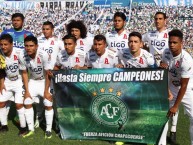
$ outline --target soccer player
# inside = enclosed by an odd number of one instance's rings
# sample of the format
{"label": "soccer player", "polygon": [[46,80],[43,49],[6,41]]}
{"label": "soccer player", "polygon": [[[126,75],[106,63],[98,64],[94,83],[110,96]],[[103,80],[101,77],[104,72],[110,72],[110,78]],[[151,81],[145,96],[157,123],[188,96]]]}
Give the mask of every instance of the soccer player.
{"label": "soccer player", "polygon": [[[51,65],[52,70],[53,69],[56,62],[57,55],[64,47],[64,43],[59,39],[55,36],[53,35],[54,31],[54,27],[53,23],[49,21],[45,21],[43,24],[42,29],[43,36],[40,36],[38,39],[38,45],[39,45],[38,49],[41,49],[47,52],[48,53]],[[35,126],[36,128],[39,127],[39,123],[42,119],[42,105],[41,107],[42,102],[40,99],[40,104],[38,103],[36,107],[37,114],[36,117]],[[53,86],[51,83],[50,90],[53,94]],[[56,128],[56,132],[59,132],[59,128],[57,126]],[[57,125],[57,121],[58,122],[56,118],[54,116],[54,121],[55,121]],[[54,109],[54,113],[56,116],[56,109]]]}
{"label": "soccer player", "polygon": [[169,32],[169,49],[164,50],[162,58],[162,62],[164,62],[160,64],[160,67],[169,69],[169,88],[171,92],[174,97],[173,98],[170,102],[170,108],[168,112],[168,117],[172,117],[176,115],[178,111],[180,103],[184,106],[186,113],[189,116],[190,120],[190,127],[189,132],[190,130],[191,145],[193,144],[193,96],[192,98],[193,90],[192,88],[193,84],[193,60],[191,56],[184,50],[183,49],[183,33],[179,30],[175,29]]}
{"label": "soccer player", "polygon": [[85,25],[82,21],[78,21],[72,20],[66,27],[68,35],[73,35],[75,36],[77,40],[76,45],[76,49],[80,49],[84,51],[86,53],[92,48],[93,38],[91,37],[87,37],[87,29]]}
{"label": "soccer player", "polygon": [[124,29],[126,28],[124,28],[126,24],[126,15],[124,13],[120,12],[116,12],[114,15],[113,19],[114,25],[114,31],[110,32],[107,32],[105,35],[107,42],[109,50],[110,49],[117,53],[119,49],[126,48],[128,48],[128,36],[129,32]]}
{"label": "soccer player", "polygon": [[[48,55],[44,50],[38,49],[38,41],[36,37],[32,36],[28,36],[24,39],[25,49],[24,53],[20,55],[20,61],[22,73],[24,77],[28,81],[24,81],[25,93],[24,97],[25,115],[28,126],[29,132],[25,135],[23,135],[24,138],[30,136],[34,134],[34,113],[32,105],[38,95],[44,98],[45,113],[46,125],[45,138],[49,138],[48,139],[52,137],[51,129],[52,129],[53,116],[54,114],[52,106],[52,97],[50,93],[46,94],[44,93],[45,87],[45,78],[48,77],[48,72],[51,68],[52,70],[50,63]],[[30,76],[28,77],[28,71]]]}
{"label": "soccer player", "polygon": [[63,69],[82,69],[86,68],[84,66],[85,62],[86,54],[85,52],[79,49],[76,49],[76,45],[77,41],[75,36],[73,35],[66,35],[61,39],[63,39],[65,50],[63,50],[58,54],[56,62],[54,69],[54,70]]}
{"label": "soccer player", "polygon": [[33,35],[32,33],[28,31],[23,29],[24,21],[25,18],[24,17],[22,13],[14,13],[11,18],[13,28],[7,29],[2,32],[1,35],[9,33],[7,34],[10,34],[13,38],[13,45],[14,49],[17,48],[21,50],[22,49],[24,49],[24,39],[26,36]]}
{"label": "soccer player", "polygon": [[155,62],[154,57],[150,53],[143,49],[142,48],[143,44],[142,41],[142,37],[140,33],[138,32],[131,32],[129,35],[129,43],[128,41],[129,48],[125,48],[121,50],[120,49],[118,55],[118,59],[120,63],[120,64],[117,65],[117,67],[122,68],[122,67],[127,68],[154,68],[155,66]]}
{"label": "soccer player", "polygon": [[[154,57],[150,53],[143,49],[141,48],[143,47],[142,36],[139,32],[132,32],[129,34],[128,43],[129,48],[124,48],[118,51],[118,58],[119,64],[115,66],[117,67],[120,68],[154,68],[155,66],[155,62]],[[116,142],[116,145],[124,144],[122,142]]]}
{"label": "soccer player", "polygon": [[37,47],[47,52],[49,56],[50,61],[51,59],[51,65],[53,69],[56,61],[57,54],[59,53],[59,51],[63,49],[64,45],[62,41],[57,38],[58,37],[53,36],[54,30],[54,26],[52,22],[48,21],[47,21],[43,23],[42,30],[43,36],[39,37],[38,39],[38,43],[39,47]]}
{"label": "soccer player", "polygon": [[105,36],[101,35],[96,35],[94,38],[93,47],[94,48],[90,50],[87,55],[87,60],[86,64],[88,68],[111,68],[115,67],[118,63],[117,59],[116,54],[114,51],[107,49],[107,45]]}
{"label": "soccer player", "polygon": [[[86,65],[85,67],[86,54],[85,52],[79,49],[76,49],[76,44],[77,40],[75,36],[73,35],[66,35],[62,38],[63,40],[65,49],[61,50],[58,55],[57,58],[55,65],[53,70],[68,69],[87,69]],[[46,87],[45,91],[48,95],[49,88],[48,90],[50,83],[50,76],[46,81]],[[76,111],[74,118],[79,116],[79,112],[77,108]],[[76,106],[78,102],[74,102],[76,103],[74,105]]]}
{"label": "soccer player", "polygon": [[6,108],[6,105],[7,101],[12,97],[13,93],[15,98],[14,100],[16,104],[16,107],[19,118],[20,124],[20,130],[19,135],[22,135],[26,133],[26,122],[24,114],[25,110],[23,104],[22,85],[22,78],[19,69],[20,66],[19,61],[19,53],[15,50],[17,49],[13,49],[13,39],[11,35],[7,34],[3,34],[0,38],[0,46],[3,53],[0,55],[4,55],[5,59],[6,66],[5,70],[5,74],[6,74],[5,78],[2,78],[0,86],[1,86],[0,95],[0,118],[2,127],[0,128],[0,132],[4,132],[8,131],[7,120],[8,116]]}
{"label": "soccer player", "polygon": [[156,28],[156,30],[155,31],[151,31],[144,34],[142,40],[145,42],[147,42],[149,48],[149,52],[153,55],[156,61],[157,66],[161,65],[160,64],[162,54],[165,49],[168,48],[168,30],[166,28],[166,24],[167,18],[165,13],[161,12],[156,12],[155,16],[154,17],[154,21]]}
{"label": "soccer player", "polygon": [[[21,13],[14,13],[11,18],[13,28],[7,29],[2,32],[1,35],[6,34],[10,34],[12,36],[13,40],[13,48],[19,50],[17,51],[22,51],[24,48],[24,39],[26,36],[33,35],[32,33],[28,31],[23,29],[24,21],[25,18],[23,14]],[[7,108],[7,114],[9,113],[9,109],[10,109],[11,102],[10,101],[6,104]],[[17,122],[18,122],[18,118],[17,116],[13,119]],[[12,100],[14,99],[9,99]]]}

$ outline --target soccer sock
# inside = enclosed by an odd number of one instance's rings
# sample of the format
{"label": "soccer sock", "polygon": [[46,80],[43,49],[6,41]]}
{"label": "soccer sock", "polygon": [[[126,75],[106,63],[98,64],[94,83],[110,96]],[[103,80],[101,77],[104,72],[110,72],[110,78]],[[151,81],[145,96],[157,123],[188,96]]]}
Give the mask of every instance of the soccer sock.
{"label": "soccer sock", "polygon": [[5,106],[4,108],[0,108],[0,116],[1,124],[2,126],[7,125],[7,111]]}
{"label": "soccer sock", "polygon": [[34,113],[33,106],[32,108],[26,109],[25,108],[25,113],[26,121],[28,125],[28,129],[31,131],[34,131]]}
{"label": "soccer sock", "polygon": [[26,127],[26,123],[25,114],[25,110],[23,106],[21,109],[17,110],[19,118],[20,124],[21,129],[22,128]]}
{"label": "soccer sock", "polygon": [[172,125],[171,128],[171,132],[176,132],[176,125]]}
{"label": "soccer sock", "polygon": [[177,124],[179,111],[177,111],[175,115],[175,116],[172,117],[172,121],[171,132],[176,132],[176,128]]}
{"label": "soccer sock", "polygon": [[46,131],[50,131],[50,133],[52,128],[53,118],[54,113],[53,109],[51,110],[45,110],[46,126]]}

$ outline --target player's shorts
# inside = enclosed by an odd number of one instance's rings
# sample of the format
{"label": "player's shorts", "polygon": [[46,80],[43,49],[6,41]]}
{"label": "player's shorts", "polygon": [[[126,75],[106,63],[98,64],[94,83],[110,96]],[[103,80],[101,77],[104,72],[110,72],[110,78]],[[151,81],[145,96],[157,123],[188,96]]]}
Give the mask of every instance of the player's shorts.
{"label": "player's shorts", "polygon": [[42,97],[44,96],[45,80],[45,79],[40,80],[36,80],[30,79],[29,83],[28,84],[29,92],[33,101],[33,102],[38,103],[39,103],[39,96]]}
{"label": "player's shorts", "polygon": [[[193,90],[187,90],[189,91],[185,91],[187,92],[185,93],[183,98],[181,102],[184,107],[184,109],[185,113],[193,119]],[[170,102],[170,106],[171,108],[174,104],[176,100],[177,94],[177,92],[172,92],[172,93],[174,97]]]}
{"label": "player's shorts", "polygon": [[5,78],[5,82],[4,82],[6,89],[5,91],[4,89],[2,94],[0,94],[0,102],[5,102],[9,100],[12,100],[13,98],[14,95],[14,102],[19,104],[23,104],[23,100],[24,100],[22,93],[23,90],[22,85],[23,87],[22,79],[20,78],[12,78],[12,80],[10,80],[7,78]]}

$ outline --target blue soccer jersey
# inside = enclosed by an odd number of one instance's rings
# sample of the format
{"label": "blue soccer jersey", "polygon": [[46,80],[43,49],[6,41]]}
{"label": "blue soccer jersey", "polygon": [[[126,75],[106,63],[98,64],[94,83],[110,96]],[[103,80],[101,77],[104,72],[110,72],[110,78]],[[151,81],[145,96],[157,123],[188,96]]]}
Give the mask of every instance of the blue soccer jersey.
{"label": "blue soccer jersey", "polygon": [[30,35],[34,35],[32,33],[26,30],[16,31],[15,29],[11,28],[12,29],[7,29],[2,32],[1,35],[4,34],[10,34],[13,38],[13,47],[21,49],[24,49],[24,41],[25,37],[26,37]]}

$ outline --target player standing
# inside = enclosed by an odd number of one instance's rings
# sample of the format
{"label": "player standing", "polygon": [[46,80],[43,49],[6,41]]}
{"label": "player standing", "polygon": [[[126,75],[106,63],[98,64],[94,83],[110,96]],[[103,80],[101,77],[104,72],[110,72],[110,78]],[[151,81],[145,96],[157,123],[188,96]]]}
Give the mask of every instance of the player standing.
{"label": "player standing", "polygon": [[86,64],[88,68],[112,68],[116,66],[118,64],[116,54],[114,51],[107,49],[107,45],[105,36],[101,35],[96,35],[94,38],[94,40],[93,49],[90,50],[87,55],[87,64]]}
{"label": "player standing", "polygon": [[11,18],[13,28],[7,29],[2,32],[1,35],[9,33],[7,34],[10,34],[13,38],[13,45],[14,49],[16,48],[20,49],[24,49],[24,41],[25,37],[30,36],[28,35],[33,35],[32,33],[24,29],[23,30],[24,20],[25,18],[22,13],[14,13]]}
{"label": "player standing", "polygon": [[151,31],[144,34],[142,40],[145,42],[147,42],[149,48],[149,52],[153,55],[156,61],[157,66],[161,65],[160,64],[162,54],[165,49],[168,48],[168,30],[166,28],[166,24],[167,18],[165,13],[161,12],[157,12],[154,17],[154,21],[156,28],[156,30],[155,31]]}
{"label": "player standing", "polygon": [[193,90],[193,60],[191,56],[184,50],[183,49],[183,33],[179,30],[176,29],[169,32],[169,49],[166,49],[163,53],[161,67],[164,68],[168,68],[169,70],[169,88],[171,92],[174,97],[173,98],[170,102],[170,108],[168,112],[168,117],[172,117],[176,115],[178,111],[179,107],[180,103],[181,104],[183,105],[187,115],[189,116],[190,122],[190,127],[189,132],[190,130],[191,145],[193,145],[193,96],[192,98]]}
{"label": "player standing", "polygon": [[155,61],[153,55],[146,51],[147,50],[142,49],[143,44],[142,41],[142,37],[140,33],[138,32],[131,32],[129,35],[129,43],[128,41],[129,48],[125,48],[119,51],[118,56],[119,62],[122,64],[117,65],[117,67],[132,68],[153,68],[155,65]]}
{"label": "player standing", "polygon": [[[48,53],[51,65],[52,70],[53,69],[56,62],[56,59],[58,54],[64,47],[64,43],[59,39],[55,36],[53,35],[54,33],[54,27],[53,23],[49,21],[46,21],[43,23],[42,30],[43,35],[38,38],[38,45],[39,45],[38,49],[41,49],[47,52]],[[36,109],[37,113],[36,117],[35,126],[36,128],[39,127],[39,122],[40,122],[42,118],[41,117],[43,112],[42,111],[42,105],[41,107],[42,101],[40,101],[40,104],[37,104]],[[59,131],[59,126],[58,128],[57,123],[58,121],[56,116],[57,114],[55,103],[54,104],[54,115],[55,113],[54,121],[56,124],[56,125],[55,129],[58,134]],[[50,90],[53,94],[53,86],[51,83]]]}
{"label": "player standing", "polygon": [[113,19],[114,25],[114,31],[110,32],[107,32],[105,35],[107,42],[109,50],[110,49],[117,53],[119,49],[126,48],[128,48],[128,36],[129,32],[124,29],[126,28],[124,28],[126,24],[126,15],[124,13],[120,12],[116,12],[114,15]]}
{"label": "player standing", "polygon": [[67,25],[66,29],[67,27],[67,31],[68,35],[73,35],[75,36],[77,40],[76,45],[77,43],[76,48],[76,49],[80,49],[84,51],[86,53],[92,48],[93,38],[91,37],[87,37],[87,29],[85,25],[82,21],[77,21],[73,20]]}

